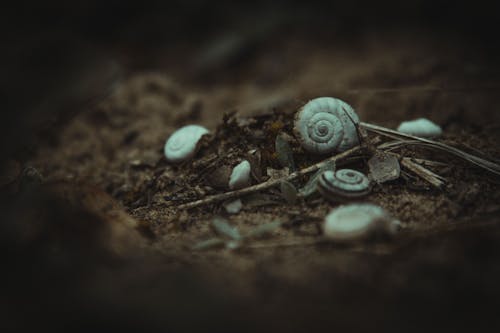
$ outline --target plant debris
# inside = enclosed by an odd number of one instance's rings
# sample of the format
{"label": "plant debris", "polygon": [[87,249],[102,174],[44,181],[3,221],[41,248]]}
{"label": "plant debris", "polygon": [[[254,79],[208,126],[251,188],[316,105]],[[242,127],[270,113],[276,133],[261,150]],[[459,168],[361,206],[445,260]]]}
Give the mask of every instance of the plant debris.
{"label": "plant debris", "polygon": [[275,146],[277,157],[280,163],[283,168],[288,168],[293,173],[296,169],[296,168],[293,156],[293,152],[288,142],[284,139],[282,134],[276,135]]}
{"label": "plant debris", "polygon": [[370,175],[371,179],[377,183],[382,183],[398,179],[400,176],[400,165],[398,159],[394,154],[379,152],[377,151],[368,161],[368,166],[370,171]]}
{"label": "plant debris", "polygon": [[198,242],[193,247],[194,250],[206,250],[212,248],[225,246],[228,250],[234,250],[240,248],[245,243],[255,239],[263,237],[270,234],[282,226],[282,221],[274,221],[269,223],[265,223],[258,226],[243,234],[240,234],[238,228],[230,225],[228,221],[219,217],[217,217],[212,220],[212,224],[217,233],[219,233],[223,238],[218,237],[212,238]]}
{"label": "plant debris", "polygon": [[285,180],[283,181],[282,181],[280,186],[281,194],[288,204],[294,204],[297,200],[298,195],[297,194],[297,190],[293,184]]}

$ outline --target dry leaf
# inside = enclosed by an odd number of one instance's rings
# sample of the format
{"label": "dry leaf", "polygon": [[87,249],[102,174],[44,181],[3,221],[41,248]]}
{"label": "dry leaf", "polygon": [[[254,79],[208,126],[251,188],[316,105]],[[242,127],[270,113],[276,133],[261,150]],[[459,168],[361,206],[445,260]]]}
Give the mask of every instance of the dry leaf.
{"label": "dry leaf", "polygon": [[372,180],[378,183],[382,183],[400,178],[400,165],[397,157],[393,154],[377,151],[372,158],[370,158],[368,162],[368,166],[370,171],[370,176]]}
{"label": "dry leaf", "polygon": [[260,225],[256,227],[246,234],[243,236],[246,238],[253,238],[260,237],[273,232],[279,228],[282,224],[282,222],[280,221],[273,221],[273,222]]}
{"label": "dry leaf", "polygon": [[223,240],[219,238],[213,238],[199,242],[193,246],[193,250],[204,250],[216,247],[222,247],[226,242]]}
{"label": "dry leaf", "polygon": [[234,240],[240,240],[241,236],[237,228],[230,225],[227,220],[221,217],[216,217],[212,220],[212,224],[216,232],[220,234],[230,238]]}
{"label": "dry leaf", "polygon": [[280,185],[281,194],[286,201],[290,204],[294,204],[296,202],[297,198],[297,191],[294,185],[291,183],[287,181],[282,181]]}
{"label": "dry leaf", "polygon": [[328,170],[333,171],[335,171],[336,167],[334,162],[333,161],[329,161],[323,165],[313,176],[311,176],[309,180],[304,187],[299,190],[300,195],[304,197],[308,197],[309,196],[315,192],[317,187],[317,181],[320,175],[324,172]]}
{"label": "dry leaf", "polygon": [[278,160],[279,160],[280,164],[283,168],[287,168],[292,172],[296,170],[295,161],[294,163],[293,153],[289,143],[285,140],[281,134],[277,134],[275,142],[275,148]]}

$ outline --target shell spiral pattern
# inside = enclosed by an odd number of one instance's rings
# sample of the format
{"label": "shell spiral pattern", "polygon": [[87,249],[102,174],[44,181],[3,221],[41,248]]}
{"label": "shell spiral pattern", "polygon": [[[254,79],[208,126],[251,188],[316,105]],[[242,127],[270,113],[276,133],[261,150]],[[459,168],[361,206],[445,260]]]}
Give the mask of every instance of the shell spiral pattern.
{"label": "shell spiral pattern", "polygon": [[324,154],[334,152],[342,152],[358,144],[358,138],[356,128],[359,118],[351,106],[339,99],[330,97],[321,97],[312,100],[307,103],[297,112],[295,120],[294,129],[301,142],[302,147],[309,152],[319,154]]}
{"label": "shell spiral pattern", "polygon": [[188,125],[179,129],[172,134],[165,144],[164,153],[167,160],[172,163],[179,163],[190,158],[195,154],[198,142],[202,136],[209,133],[207,129],[198,125]]}
{"label": "shell spiral pattern", "polygon": [[333,171],[325,171],[320,177],[318,183],[318,190],[328,199],[338,197],[357,198],[368,194],[371,190],[371,186],[370,181],[366,175],[358,171],[350,169],[342,169],[335,172]]}

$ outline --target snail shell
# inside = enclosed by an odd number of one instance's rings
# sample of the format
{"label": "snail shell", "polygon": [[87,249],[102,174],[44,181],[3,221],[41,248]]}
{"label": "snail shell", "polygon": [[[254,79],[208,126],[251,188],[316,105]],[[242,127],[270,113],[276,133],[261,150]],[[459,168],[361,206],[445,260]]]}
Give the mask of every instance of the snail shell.
{"label": "snail shell", "polygon": [[198,143],[202,136],[209,133],[207,129],[198,125],[187,125],[175,131],[166,142],[164,149],[164,153],[167,160],[172,163],[178,163],[184,161],[193,157],[196,152]]}
{"label": "snail shell", "polygon": [[397,131],[404,133],[421,137],[438,137],[442,135],[442,131],[441,127],[428,119],[424,118],[420,118],[415,120],[409,121],[405,121],[400,124]]}
{"label": "snail shell", "polygon": [[341,152],[353,147],[359,143],[356,126],[359,122],[359,118],[351,106],[339,99],[330,97],[320,97],[312,100],[305,104],[297,113],[295,118],[294,129],[301,142],[302,147],[308,152],[318,154],[324,154],[334,152]]}
{"label": "snail shell", "polygon": [[327,238],[338,241],[357,240],[376,234],[392,235],[399,229],[400,222],[392,217],[389,213],[379,206],[367,203],[362,204],[352,204],[338,207],[332,210],[325,218],[323,228],[324,234]]}
{"label": "snail shell", "polygon": [[327,170],[320,175],[317,186],[320,193],[327,199],[336,199],[340,197],[349,198],[358,198],[367,195],[371,190],[371,183],[367,176],[358,171],[350,169],[342,169],[335,171]]}

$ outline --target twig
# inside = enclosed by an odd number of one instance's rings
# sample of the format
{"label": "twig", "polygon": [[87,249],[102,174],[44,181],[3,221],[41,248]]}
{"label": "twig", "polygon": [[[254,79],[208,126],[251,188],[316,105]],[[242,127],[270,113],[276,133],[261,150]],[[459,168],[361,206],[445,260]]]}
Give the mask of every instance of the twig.
{"label": "twig", "polygon": [[[362,150],[365,146],[356,146],[356,147],[303,169],[281,178],[272,180],[242,189],[215,195],[209,196],[205,198],[178,206],[178,209],[189,209],[222,201],[239,197],[271,188],[280,185],[282,181],[292,181],[302,176],[316,171],[329,162],[339,162],[349,158]],[[415,144],[445,151],[472,163],[495,174],[500,175],[500,165],[482,158],[475,156],[443,143],[403,133],[377,125],[361,122],[360,127],[372,132],[401,141],[405,144]],[[440,188],[444,183],[440,177],[422,166],[415,163],[409,159],[403,160],[403,164],[409,169],[422,177],[434,186]],[[397,146],[397,142],[390,144],[382,145],[378,148],[389,148]],[[409,140],[400,140],[404,138]]]}
{"label": "twig", "polygon": [[398,139],[402,137],[410,140],[406,140],[404,144],[417,144],[435,149],[442,150],[454,155],[493,173],[500,176],[500,165],[477,156],[465,152],[461,150],[443,143],[403,133],[384,127],[372,124],[361,122],[359,125],[369,131],[377,133],[391,138]]}
{"label": "twig", "polygon": [[377,148],[386,151],[386,152],[401,148],[401,147],[409,145],[413,145],[421,143],[420,141],[414,140],[405,140],[394,136],[390,136],[390,137],[395,139],[396,140],[392,141],[385,142],[377,146]]}
{"label": "twig", "polygon": [[[377,148],[386,152],[390,152],[394,149],[399,148],[406,145],[418,144],[422,144],[421,142],[414,140],[406,140],[396,139],[398,140],[383,143],[377,146]],[[438,167],[444,167],[449,166],[449,164],[442,162],[425,159],[412,157],[412,160],[420,164],[425,166]]]}
{"label": "twig", "polygon": [[449,164],[437,161],[430,160],[418,158],[412,158],[413,161],[424,166],[437,167],[445,167],[449,166]]}
{"label": "twig", "polygon": [[442,187],[444,184],[443,178],[422,166],[416,163],[410,158],[404,157],[401,161],[402,165],[425,180],[438,189]]}
{"label": "twig", "polygon": [[223,201],[229,199],[241,197],[245,195],[261,191],[280,185],[282,181],[292,181],[300,177],[318,170],[328,162],[334,162],[336,163],[348,158],[360,152],[364,149],[364,146],[357,146],[342,153],[338,154],[320,162],[303,169],[290,174],[288,176],[277,179],[273,179],[259,184],[238,190],[215,195],[209,196],[205,198],[178,206],[178,209],[188,209]]}

